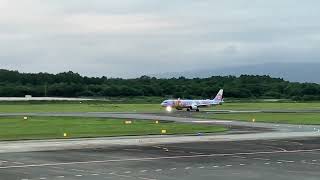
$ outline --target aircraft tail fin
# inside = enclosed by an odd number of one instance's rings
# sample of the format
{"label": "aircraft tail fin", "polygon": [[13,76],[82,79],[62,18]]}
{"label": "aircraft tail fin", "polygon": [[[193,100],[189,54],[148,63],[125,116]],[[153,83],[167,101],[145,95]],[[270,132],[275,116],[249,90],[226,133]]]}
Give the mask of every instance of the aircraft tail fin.
{"label": "aircraft tail fin", "polygon": [[223,102],[223,89],[220,89],[218,93],[214,99],[213,100],[217,102]]}

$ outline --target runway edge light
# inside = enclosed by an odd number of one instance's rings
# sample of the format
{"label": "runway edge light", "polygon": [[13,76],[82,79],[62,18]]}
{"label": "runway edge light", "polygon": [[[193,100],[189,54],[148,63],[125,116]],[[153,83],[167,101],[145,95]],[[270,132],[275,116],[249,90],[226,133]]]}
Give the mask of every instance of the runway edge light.
{"label": "runway edge light", "polygon": [[254,118],[253,117],[252,122],[255,122],[257,120]]}
{"label": "runway edge light", "polygon": [[123,123],[128,124],[132,124],[132,121],[131,120],[127,120]]}
{"label": "runway edge light", "polygon": [[168,131],[164,129],[162,130],[161,131],[162,134],[166,134],[167,132]]}
{"label": "runway edge light", "polygon": [[67,133],[64,133],[63,136],[66,137],[67,137]]}
{"label": "runway edge light", "polygon": [[29,118],[25,116],[23,119],[26,120]]}

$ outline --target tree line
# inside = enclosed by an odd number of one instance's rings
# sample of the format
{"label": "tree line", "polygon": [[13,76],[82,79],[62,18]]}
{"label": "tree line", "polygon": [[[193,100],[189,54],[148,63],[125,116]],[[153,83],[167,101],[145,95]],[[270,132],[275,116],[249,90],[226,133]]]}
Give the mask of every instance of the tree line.
{"label": "tree line", "polygon": [[129,79],[98,77],[87,77],[70,71],[57,74],[41,73],[21,73],[17,71],[4,70],[0,70],[0,97],[21,97],[27,95],[37,96],[76,97],[107,97],[130,96],[155,96],[181,98],[194,98],[198,97],[207,98],[212,98],[217,92],[221,88],[225,89],[225,97],[232,98],[274,98],[278,99],[283,98],[297,100],[320,100],[320,85],[315,83],[299,83],[286,81],[280,78],[273,78],[269,76],[247,75],[242,75],[238,77],[234,76],[214,76],[207,78],[198,78],[188,79],[184,77],[165,79],[160,79],[153,77],[143,76],[139,78]]}

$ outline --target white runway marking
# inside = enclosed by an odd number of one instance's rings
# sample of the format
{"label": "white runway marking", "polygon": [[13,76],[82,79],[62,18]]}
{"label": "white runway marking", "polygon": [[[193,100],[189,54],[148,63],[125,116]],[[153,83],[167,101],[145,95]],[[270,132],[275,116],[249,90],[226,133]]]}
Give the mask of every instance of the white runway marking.
{"label": "white runway marking", "polygon": [[170,150],[167,148],[161,148],[164,150],[168,152]]}
{"label": "white runway marking", "polygon": [[146,161],[170,159],[178,159],[191,158],[212,157],[222,157],[226,156],[245,155],[249,155],[268,154],[272,154],[293,153],[306,153],[311,152],[320,151],[320,149],[311,149],[309,150],[302,150],[282,151],[270,151],[254,152],[240,153],[220,154],[197,155],[174,156],[153,157],[142,158],[122,159],[100,160],[102,161],[87,161],[73,162],[57,163],[37,164],[22,165],[6,166],[0,166],[0,169],[22,168],[40,167],[51,166],[73,165],[82,164],[86,164],[107,163],[116,162],[137,161]]}
{"label": "white runway marking", "polygon": [[320,165],[320,163],[311,163],[304,161],[302,161],[302,163],[312,165]]}
{"label": "white runway marking", "polygon": [[293,163],[295,161],[283,160],[279,160],[277,161],[289,163]]}
{"label": "white runway marking", "polygon": [[157,180],[155,179],[147,178],[143,177],[138,177],[139,179],[146,180]]}
{"label": "white runway marking", "polygon": [[72,171],[83,172],[86,170],[75,169],[71,169]]}
{"label": "white runway marking", "polygon": [[283,140],[281,141],[287,143],[291,144],[295,144],[301,146],[303,146],[303,144],[299,142],[293,141],[287,141]]}
{"label": "white runway marking", "polygon": [[238,156],[233,156],[231,157],[237,158],[246,159],[248,157]]}
{"label": "white runway marking", "polygon": [[283,151],[288,151],[286,149],[278,147],[278,149],[282,150]]}

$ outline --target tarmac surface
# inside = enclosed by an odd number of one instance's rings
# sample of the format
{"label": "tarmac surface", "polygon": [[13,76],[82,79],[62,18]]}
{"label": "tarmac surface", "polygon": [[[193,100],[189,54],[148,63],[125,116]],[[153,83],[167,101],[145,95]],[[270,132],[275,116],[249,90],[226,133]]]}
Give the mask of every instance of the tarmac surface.
{"label": "tarmac surface", "polygon": [[320,138],[311,139],[279,140],[215,142],[201,142],[170,144],[162,144],[151,146],[121,146],[93,148],[78,150],[69,150],[15,153],[4,153],[0,154],[0,180],[35,180],[58,179],[65,180],[101,179],[166,180],[176,179],[195,180],[209,179],[226,180],[242,179],[244,180],[253,179],[270,180],[268,179],[295,180],[318,180],[320,176]]}
{"label": "tarmac surface", "polygon": [[191,123],[203,123],[223,125],[233,129],[230,133],[214,134],[202,136],[158,136],[84,139],[36,141],[0,142],[0,180],[27,180],[66,179],[70,180],[95,179],[127,179],[150,180],[184,179],[188,180],[200,179],[260,179],[264,180],[271,179],[289,180],[296,179],[318,180],[320,176],[320,126],[308,125],[293,125],[216,120],[210,121],[202,119],[186,117],[173,117],[166,114],[108,113],[7,113],[0,116],[70,116],[93,117],[107,117],[127,119],[137,119],[166,120]]}

